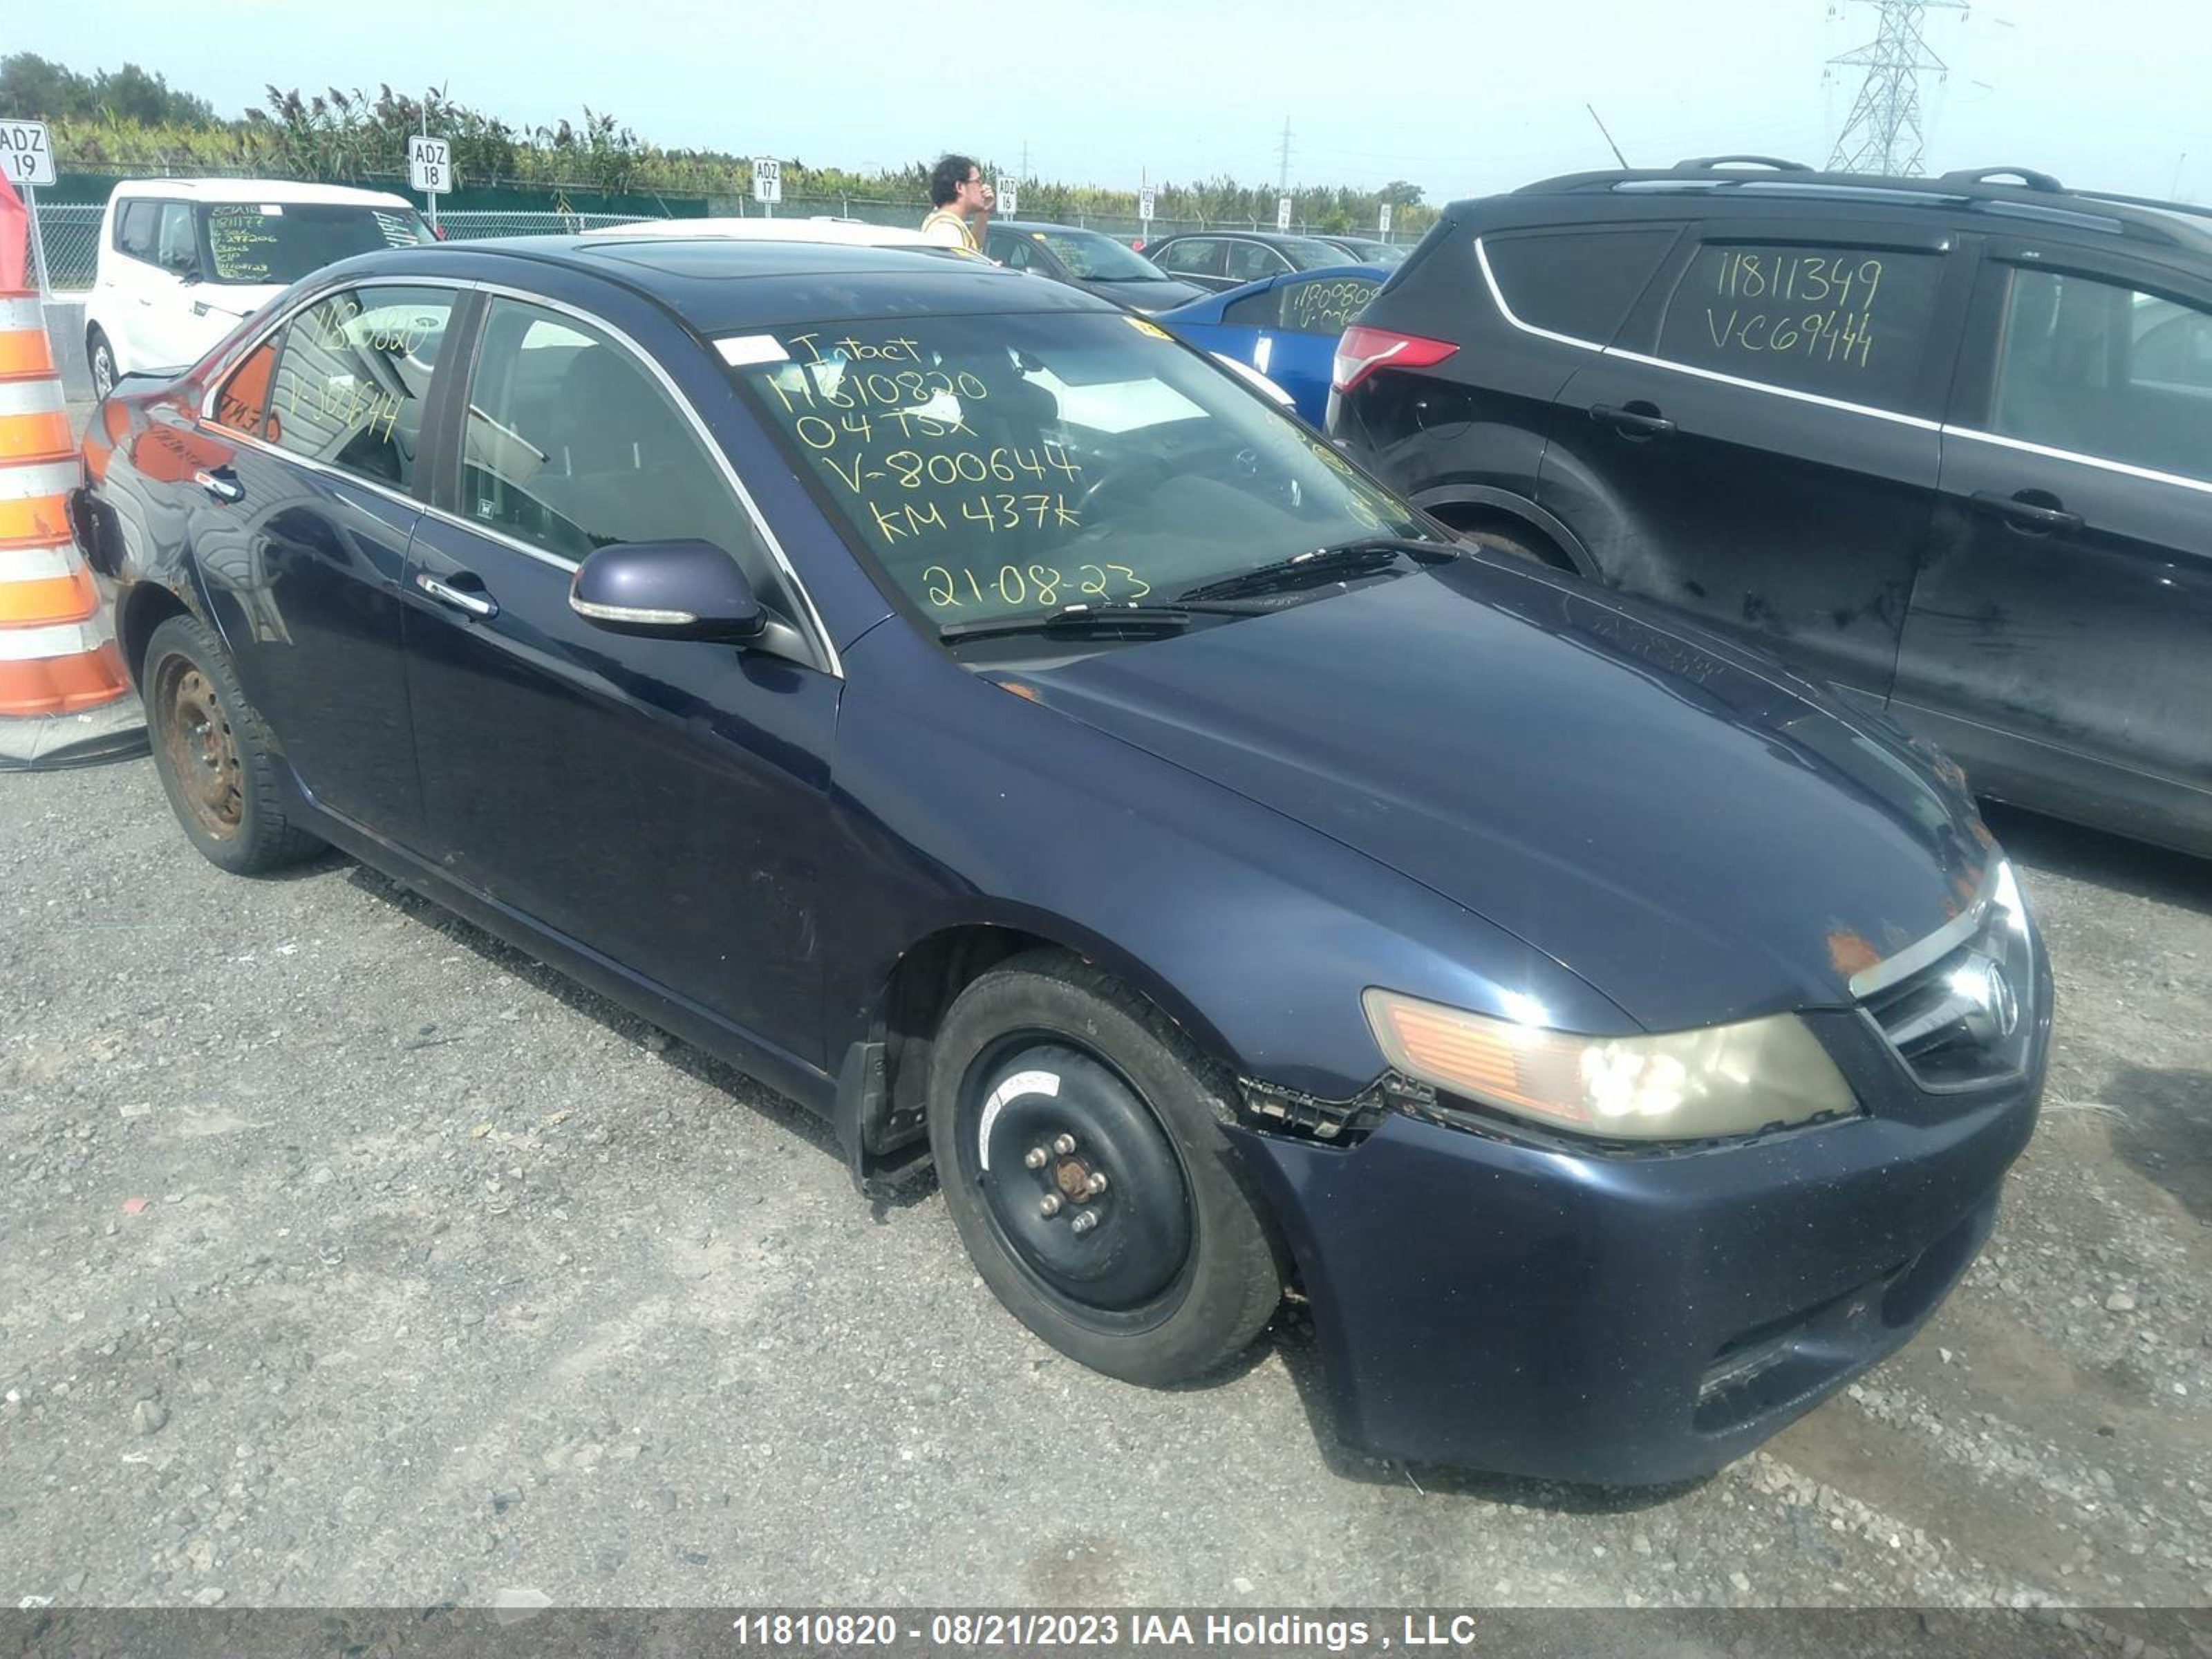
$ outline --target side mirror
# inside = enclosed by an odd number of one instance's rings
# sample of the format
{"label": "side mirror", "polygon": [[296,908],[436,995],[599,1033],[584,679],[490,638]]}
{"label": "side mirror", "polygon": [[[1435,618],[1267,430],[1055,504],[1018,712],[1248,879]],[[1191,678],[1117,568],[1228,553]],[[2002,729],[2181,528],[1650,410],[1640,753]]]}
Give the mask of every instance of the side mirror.
{"label": "side mirror", "polygon": [[617,544],[598,549],[585,559],[572,580],[568,603],[573,611],[607,631],[639,636],[734,642],[756,641],[768,627],[769,617],[743,571],[726,552],[708,542],[696,539]]}

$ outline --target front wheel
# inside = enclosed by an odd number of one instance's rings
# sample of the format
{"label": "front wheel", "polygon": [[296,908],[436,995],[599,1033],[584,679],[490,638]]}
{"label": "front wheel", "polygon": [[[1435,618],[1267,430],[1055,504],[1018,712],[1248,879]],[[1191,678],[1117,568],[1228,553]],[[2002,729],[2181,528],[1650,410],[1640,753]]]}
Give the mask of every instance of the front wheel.
{"label": "front wheel", "polygon": [[91,331],[88,343],[88,356],[95,400],[105,400],[112,392],[118,376],[112,345],[103,332],[96,328]]}
{"label": "front wheel", "polygon": [[952,1004],[933,1045],[929,1103],[931,1146],[948,1207],[979,1273],[1009,1310],[1054,1347],[1096,1370],[1154,1387],[1191,1380],[1215,1369],[1248,1346],[1279,1303],[1283,1281],[1278,1255],[1222,1127],[1230,1107],[1213,1068],[1158,1012],[1101,970],[1052,951],[1020,956],[976,980]]}

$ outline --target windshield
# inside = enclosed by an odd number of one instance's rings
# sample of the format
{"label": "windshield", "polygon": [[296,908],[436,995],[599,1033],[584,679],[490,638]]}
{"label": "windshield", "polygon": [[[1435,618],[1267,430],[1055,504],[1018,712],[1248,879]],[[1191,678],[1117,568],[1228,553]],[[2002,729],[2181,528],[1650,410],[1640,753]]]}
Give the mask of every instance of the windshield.
{"label": "windshield", "polygon": [[1304,270],[1327,268],[1346,263],[1345,251],[1338,246],[1318,239],[1284,236],[1275,240],[1273,245],[1290,260],[1295,268]]}
{"label": "windshield", "polygon": [[1102,234],[1078,229],[1029,232],[1033,239],[1044,244],[1077,279],[1109,282],[1169,280],[1165,274],[1119,242]]}
{"label": "windshield", "polygon": [[419,216],[404,207],[377,208],[344,204],[220,204],[198,210],[209,256],[206,279],[221,284],[286,285],[339,259],[374,250],[432,240]]}
{"label": "windshield", "polygon": [[1118,313],[1048,313],[910,319],[797,326],[719,341],[720,349],[848,534],[908,599],[912,611],[939,627],[1085,605],[1165,603],[1186,589],[1313,550],[1376,535],[1426,538],[1413,512],[1364,478],[1322,439],[1147,320]]}

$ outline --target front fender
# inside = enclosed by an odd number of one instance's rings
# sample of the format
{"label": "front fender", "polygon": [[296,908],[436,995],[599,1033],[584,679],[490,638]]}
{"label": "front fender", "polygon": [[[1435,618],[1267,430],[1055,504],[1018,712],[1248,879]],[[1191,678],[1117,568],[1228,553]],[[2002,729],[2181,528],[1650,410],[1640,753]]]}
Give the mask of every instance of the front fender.
{"label": "front fender", "polygon": [[1347,846],[947,660],[907,626],[878,628],[848,658],[835,778],[847,841],[827,861],[837,875],[824,912],[828,1053],[870,1034],[887,976],[904,952],[950,926],[1002,925],[1057,941],[1121,975],[1238,1072],[1325,1099],[1348,1099],[1370,1085],[1383,1066],[1360,1006],[1360,992],[1378,984],[1459,1006],[1502,1012],[1510,994],[1539,998],[1565,1029],[1635,1030],[1620,1010],[1547,956]]}

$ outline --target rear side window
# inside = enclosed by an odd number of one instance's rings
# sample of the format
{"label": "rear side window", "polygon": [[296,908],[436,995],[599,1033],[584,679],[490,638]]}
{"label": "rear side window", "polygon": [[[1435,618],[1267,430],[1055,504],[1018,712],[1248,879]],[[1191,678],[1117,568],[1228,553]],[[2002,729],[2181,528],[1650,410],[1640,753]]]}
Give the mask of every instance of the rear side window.
{"label": "rear side window", "polygon": [[1349,276],[1284,283],[1265,292],[1246,296],[1224,307],[1223,320],[1225,325],[1275,329],[1286,332],[1333,336],[1340,334],[1382,284],[1380,277]]}
{"label": "rear side window", "polygon": [[446,289],[378,286],[343,291],[298,313],[285,326],[275,376],[265,438],[285,450],[399,490],[412,489],[424,407],[456,296]]}
{"label": "rear side window", "polygon": [[1889,408],[1905,407],[1923,365],[1942,269],[1942,256],[1847,245],[1711,243],[1700,247],[1674,290],[1662,325],[1656,353],[1667,360],[1855,403]]}
{"label": "rear side window", "polygon": [[2085,455],[2212,481],[2212,312],[2121,284],[2045,270],[2016,270],[2011,274],[1992,427],[2004,435]]}
{"label": "rear side window", "polygon": [[1513,315],[1527,325],[1600,345],[1609,343],[1676,237],[1674,230],[1654,228],[1592,231],[1556,230],[1483,237],[1482,252]]}
{"label": "rear side window", "polygon": [[691,539],[708,541],[736,558],[764,601],[781,605],[781,583],[716,460],[667,392],[627,348],[583,320],[502,298],[489,312],[471,390],[464,451],[460,503],[468,518],[569,562],[580,562],[598,547],[620,543]]}
{"label": "rear side window", "polygon": [[254,349],[223,385],[216,399],[213,416],[219,424],[251,435],[259,435],[268,410],[270,382],[276,356],[276,342],[273,337]]}

